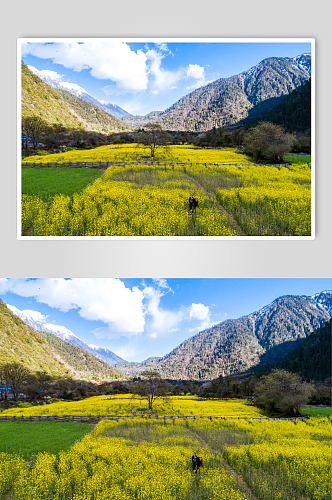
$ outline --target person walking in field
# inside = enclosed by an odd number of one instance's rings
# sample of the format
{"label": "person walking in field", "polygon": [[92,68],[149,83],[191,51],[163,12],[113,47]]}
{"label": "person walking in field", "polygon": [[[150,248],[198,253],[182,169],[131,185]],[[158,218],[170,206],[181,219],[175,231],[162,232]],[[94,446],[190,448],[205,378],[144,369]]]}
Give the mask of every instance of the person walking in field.
{"label": "person walking in field", "polygon": [[193,213],[194,199],[192,193],[189,198],[189,204],[190,212]]}
{"label": "person walking in field", "polygon": [[197,455],[197,462],[196,460],[197,465],[197,469],[195,470],[199,471],[199,468],[203,465],[203,461],[202,457],[198,457]]}
{"label": "person walking in field", "polygon": [[197,468],[197,458],[198,458],[195,452],[194,451],[192,458],[192,464],[193,472],[196,473],[197,473],[196,466]]}

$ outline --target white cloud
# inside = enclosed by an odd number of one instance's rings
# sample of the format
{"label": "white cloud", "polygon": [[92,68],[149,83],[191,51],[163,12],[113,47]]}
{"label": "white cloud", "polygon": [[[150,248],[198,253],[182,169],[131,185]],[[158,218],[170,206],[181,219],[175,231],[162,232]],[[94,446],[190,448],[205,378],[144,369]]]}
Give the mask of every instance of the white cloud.
{"label": "white cloud", "polygon": [[200,324],[197,326],[189,329],[190,333],[204,330],[215,324],[210,322],[210,311],[208,306],[205,306],[201,303],[195,304],[197,303],[192,303],[188,310],[189,312],[189,318],[195,320],[199,320]]}
{"label": "white cloud", "polygon": [[148,301],[146,308],[146,313],[151,316],[152,320],[152,330],[161,333],[165,333],[176,326],[182,319],[183,315],[182,311],[175,311],[175,312],[162,309],[160,306],[160,301],[164,293],[150,286],[144,288],[143,291],[144,296]]}
{"label": "white cloud", "polygon": [[150,63],[150,73],[153,75],[154,79],[152,83],[154,90],[165,90],[173,86],[183,75],[183,71],[180,69],[175,71],[171,71],[161,68],[161,61],[166,55],[153,49],[146,51],[147,58]]}
{"label": "white cloud", "polygon": [[152,281],[157,284],[160,288],[170,289],[169,285],[168,284],[166,279],[162,278],[154,278]]}
{"label": "white cloud", "polygon": [[171,54],[173,55],[171,51],[168,47],[166,43],[164,42],[157,42],[156,44],[160,50],[169,53],[167,54]]}
{"label": "white cloud", "polygon": [[158,287],[166,290],[174,295],[175,293],[171,287],[169,285],[166,279],[162,278],[154,278],[156,279],[152,279],[152,280]]}
{"label": "white cloud", "polygon": [[152,338],[157,338],[158,336],[159,335],[155,332],[153,332],[147,335]]}
{"label": "white cloud", "polygon": [[99,320],[109,325],[108,329],[114,336],[114,332],[120,333],[125,336],[130,336],[144,331],[145,320],[144,315],[143,294],[138,288],[128,289],[120,279],[100,279],[76,278],[68,280],[55,278],[57,279],[37,279],[33,280],[15,279],[0,279],[0,293],[11,292],[26,297],[34,297],[36,301],[61,310],[63,312],[67,312],[72,309],[78,309],[78,314],[83,318],[89,320]]}
{"label": "white cloud", "polygon": [[211,82],[205,80],[204,68],[200,66],[197,64],[189,64],[187,68],[187,72],[186,74],[187,78],[192,78],[196,80],[197,81],[193,84],[186,87],[188,90],[197,88],[207,84]]}
{"label": "white cloud", "polygon": [[201,320],[205,320],[209,319],[210,314],[209,309],[209,307],[204,305],[200,303],[196,304],[197,303],[192,303],[189,309],[189,317],[192,318]]}
{"label": "white cloud", "polygon": [[148,84],[147,65],[146,66],[147,56],[142,50],[133,51],[127,43],[94,39],[87,42],[81,43],[76,42],[38,43],[27,43],[22,45],[22,56],[30,54],[43,59],[52,59],[55,64],[60,64],[75,71],[89,70],[91,75],[98,79],[105,79],[114,82],[114,85],[104,87],[105,94],[116,93],[137,92],[146,89]]}
{"label": "white cloud", "polygon": [[155,89],[156,90],[153,90],[150,92],[156,95],[160,94],[159,93],[159,90]]}
{"label": "white cloud", "polygon": [[200,80],[204,79],[204,68],[200,66],[197,64],[191,65],[193,64],[189,64],[187,70],[187,77],[192,77],[198,80]]}

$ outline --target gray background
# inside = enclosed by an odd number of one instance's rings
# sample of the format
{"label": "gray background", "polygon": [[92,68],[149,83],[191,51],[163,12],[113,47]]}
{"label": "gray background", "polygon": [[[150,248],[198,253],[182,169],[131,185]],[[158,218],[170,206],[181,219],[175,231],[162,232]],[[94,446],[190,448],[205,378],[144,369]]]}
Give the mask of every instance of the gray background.
{"label": "gray background", "polygon": [[[3,22],[1,33],[2,68],[1,87],[1,177],[0,192],[1,232],[0,277],[251,277],[332,277],[331,240],[331,179],[332,175],[331,112],[331,73],[330,2],[323,0],[252,1],[178,0],[115,0],[59,0],[55,1],[45,0],[3,0],[1,7]],[[231,37],[295,37],[316,38],[316,239],[312,241],[173,241],[18,241],[16,237],[16,40],[23,37]]]}

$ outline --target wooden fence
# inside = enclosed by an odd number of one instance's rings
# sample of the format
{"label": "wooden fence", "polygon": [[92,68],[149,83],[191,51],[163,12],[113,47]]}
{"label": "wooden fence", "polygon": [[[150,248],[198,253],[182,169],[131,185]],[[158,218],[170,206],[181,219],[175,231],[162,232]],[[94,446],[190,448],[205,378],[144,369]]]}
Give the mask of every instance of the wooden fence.
{"label": "wooden fence", "polygon": [[96,423],[103,419],[115,420],[118,421],[122,419],[143,418],[151,420],[152,419],[161,421],[181,419],[188,420],[194,420],[206,419],[212,421],[217,419],[222,420],[291,420],[304,420],[310,417],[306,416],[287,418],[251,417],[239,417],[217,416],[169,416],[147,415],[135,415],[126,415],[122,416],[116,415],[53,415],[44,416],[42,415],[34,416],[22,416],[0,415],[0,422],[16,422],[20,421],[24,422],[37,421],[42,421],[63,422]]}
{"label": "wooden fence", "polygon": [[124,168],[127,166],[144,165],[151,164],[156,167],[164,167],[171,166],[174,170],[174,166],[190,167],[197,166],[214,166],[218,168],[224,166],[269,166],[278,167],[291,165],[291,163],[258,165],[259,164],[227,163],[193,163],[195,162],[179,163],[161,162],[143,161],[125,162],[119,161],[117,162],[77,162],[55,163],[22,163],[22,168],[47,167],[83,168],[105,169],[111,166],[120,166]]}

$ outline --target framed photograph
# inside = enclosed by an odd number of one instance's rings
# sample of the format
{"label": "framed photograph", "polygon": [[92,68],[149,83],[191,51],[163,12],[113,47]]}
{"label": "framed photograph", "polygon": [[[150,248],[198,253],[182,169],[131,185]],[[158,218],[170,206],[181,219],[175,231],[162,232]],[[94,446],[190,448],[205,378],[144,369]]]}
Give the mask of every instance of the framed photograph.
{"label": "framed photograph", "polygon": [[123,239],[208,240],[254,239],[311,240],[315,238],[315,128],[314,115],[315,77],[315,40],[311,38],[188,39],[184,38],[34,39],[18,39],[18,118],[17,122],[18,192],[17,239],[39,239]]}

